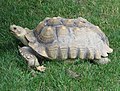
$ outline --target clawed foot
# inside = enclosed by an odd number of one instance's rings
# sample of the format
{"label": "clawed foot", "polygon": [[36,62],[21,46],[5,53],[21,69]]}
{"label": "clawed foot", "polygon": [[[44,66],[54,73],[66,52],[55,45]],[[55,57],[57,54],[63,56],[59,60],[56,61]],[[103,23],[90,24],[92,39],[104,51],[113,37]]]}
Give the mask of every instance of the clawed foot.
{"label": "clawed foot", "polygon": [[106,58],[102,58],[98,60],[94,60],[95,63],[100,64],[106,64],[110,62],[110,59]]}
{"label": "clawed foot", "polygon": [[42,66],[37,66],[36,69],[41,72],[44,72],[46,68],[46,66],[45,68],[42,64]]}

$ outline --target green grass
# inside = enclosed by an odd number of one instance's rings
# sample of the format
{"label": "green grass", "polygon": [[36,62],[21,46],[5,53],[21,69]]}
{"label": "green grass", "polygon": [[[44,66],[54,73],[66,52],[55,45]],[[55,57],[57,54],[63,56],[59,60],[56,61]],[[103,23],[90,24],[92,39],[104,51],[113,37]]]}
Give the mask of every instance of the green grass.
{"label": "green grass", "polygon": [[[0,91],[120,91],[120,0],[0,0]],[[52,62],[45,62],[44,64],[47,68],[45,73],[36,72],[36,76],[33,77],[31,72],[27,71],[27,66],[24,61],[24,60],[20,55],[17,49],[18,44],[20,44],[9,32],[9,26],[12,24],[21,25],[19,26],[27,27],[31,29],[35,28],[39,22],[43,20],[46,17],[52,17],[55,16],[59,16],[69,18],[76,18],[81,16],[85,18],[94,24],[100,26],[100,27],[105,33],[108,37],[110,42],[110,46],[114,49],[113,53],[108,56],[111,60],[110,64],[104,65],[96,65],[89,62],[79,62],[81,63],[75,65],[73,64],[67,64],[63,62],[54,61]],[[70,68],[75,71],[81,75],[79,79],[74,79],[70,77],[66,74],[65,69],[67,69]]]}

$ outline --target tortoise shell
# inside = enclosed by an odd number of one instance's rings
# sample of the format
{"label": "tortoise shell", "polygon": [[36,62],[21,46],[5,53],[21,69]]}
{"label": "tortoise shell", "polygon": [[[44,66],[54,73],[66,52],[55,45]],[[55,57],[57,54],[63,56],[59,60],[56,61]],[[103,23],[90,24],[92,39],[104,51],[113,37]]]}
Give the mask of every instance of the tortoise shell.
{"label": "tortoise shell", "polygon": [[75,59],[73,58],[90,59],[101,59],[101,57],[105,57],[109,55],[106,53],[111,53],[113,49],[109,48],[109,42],[107,38],[103,32],[101,31],[99,27],[92,24],[85,19],[81,17],[80,17],[76,19],[68,19],[60,17],[54,17],[52,18],[47,18],[45,19],[41,22],[38,25],[35,29],[27,34],[26,37],[28,39],[29,43],[28,45],[39,54],[42,56],[52,59],[66,59],[70,58]]}

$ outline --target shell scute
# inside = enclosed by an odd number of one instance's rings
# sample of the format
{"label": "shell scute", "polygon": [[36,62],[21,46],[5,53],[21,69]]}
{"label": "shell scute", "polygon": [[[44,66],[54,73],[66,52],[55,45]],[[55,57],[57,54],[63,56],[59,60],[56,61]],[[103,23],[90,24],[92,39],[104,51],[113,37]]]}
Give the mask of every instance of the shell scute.
{"label": "shell scute", "polygon": [[59,48],[58,44],[53,44],[55,45],[48,45],[46,49],[48,56],[53,59],[57,59],[59,55]]}
{"label": "shell scute", "polygon": [[75,26],[72,30],[74,34],[75,35],[79,35],[81,31],[80,28],[76,27]]}
{"label": "shell scute", "polygon": [[36,28],[34,32],[38,35],[45,26],[45,23],[44,22],[40,22]]}
{"label": "shell scute", "polygon": [[66,46],[61,46],[60,49],[60,59],[67,59],[68,57],[68,47]]}
{"label": "shell scute", "polygon": [[75,24],[77,27],[84,27],[85,25],[85,23],[80,21],[77,21],[76,19]]}
{"label": "shell scute", "polygon": [[69,48],[69,58],[77,58],[78,56],[78,47],[72,46],[70,47]]}
{"label": "shell scute", "polygon": [[90,49],[89,47],[87,54],[87,58],[90,59],[94,59],[94,49]]}
{"label": "shell scute", "polygon": [[55,37],[54,32],[54,28],[50,26],[46,26],[48,27],[44,27],[41,32],[38,36],[39,36],[39,40],[43,41],[41,42],[47,42],[45,43],[50,42],[54,40],[54,35]]}
{"label": "shell scute", "polygon": [[63,24],[63,25],[71,27],[74,26],[74,19],[64,19],[62,20]]}
{"label": "shell scute", "polygon": [[65,36],[69,34],[68,28],[63,25],[56,27],[57,36]]}
{"label": "shell scute", "polygon": [[53,26],[62,24],[61,20],[59,18],[55,17],[53,18],[52,18],[48,20],[47,21],[47,25],[49,26]]}
{"label": "shell scute", "polygon": [[84,59],[85,57],[86,52],[85,54],[85,48],[79,48],[79,58]]}

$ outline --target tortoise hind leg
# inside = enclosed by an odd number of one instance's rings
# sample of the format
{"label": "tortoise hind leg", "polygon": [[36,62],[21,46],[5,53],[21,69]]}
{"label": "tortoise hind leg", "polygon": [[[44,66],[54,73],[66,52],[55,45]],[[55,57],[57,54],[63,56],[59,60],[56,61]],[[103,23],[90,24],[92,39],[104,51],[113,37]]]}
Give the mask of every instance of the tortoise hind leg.
{"label": "tortoise hind leg", "polygon": [[28,67],[31,68],[33,67],[37,69],[37,70],[42,72],[46,70],[44,69],[47,67],[41,66],[40,65],[37,58],[34,53],[32,49],[29,47],[25,46],[23,47],[19,47],[20,54],[25,58],[28,64]]}
{"label": "tortoise hind leg", "polygon": [[95,63],[100,64],[106,64],[110,62],[110,59],[106,57],[104,58],[102,58],[98,60],[94,60]]}

